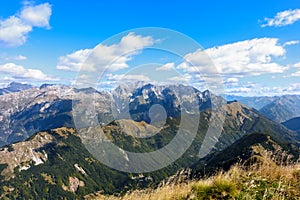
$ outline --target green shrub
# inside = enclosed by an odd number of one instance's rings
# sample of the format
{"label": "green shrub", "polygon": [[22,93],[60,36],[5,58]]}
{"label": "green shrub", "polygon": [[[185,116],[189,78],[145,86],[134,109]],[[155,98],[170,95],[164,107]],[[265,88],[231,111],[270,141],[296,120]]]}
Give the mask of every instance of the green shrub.
{"label": "green shrub", "polygon": [[213,180],[210,182],[199,182],[195,184],[192,188],[193,194],[194,192],[198,200],[205,199],[230,199],[234,198],[237,194],[237,189],[236,185],[232,181],[224,179],[217,177],[217,178]]}

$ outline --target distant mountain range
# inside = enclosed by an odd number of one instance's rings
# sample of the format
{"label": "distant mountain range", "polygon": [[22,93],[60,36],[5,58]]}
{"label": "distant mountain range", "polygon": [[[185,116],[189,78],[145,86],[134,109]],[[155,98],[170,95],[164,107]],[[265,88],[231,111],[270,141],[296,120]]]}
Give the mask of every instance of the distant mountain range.
{"label": "distant mountain range", "polygon": [[284,96],[264,97],[251,97],[231,96],[227,96],[228,101],[229,100],[236,100],[244,104],[254,108],[258,110],[270,119],[278,122],[282,122],[286,121],[295,117],[300,117],[300,95],[282,95]]}
{"label": "distant mountain range", "polygon": [[246,97],[242,96],[226,95],[226,100],[231,101],[235,100],[241,102],[243,104],[256,109],[257,110],[259,110],[265,106],[271,103],[276,99],[278,98],[277,96],[273,97],[265,96],[256,96]]}
{"label": "distant mountain range", "polygon": [[283,122],[296,117],[300,117],[300,96],[298,95],[285,95],[278,98],[271,103],[263,107],[260,111],[261,112],[270,119],[279,122]]}
{"label": "distant mountain range", "polygon": [[33,87],[34,86],[32,86],[28,84],[24,84],[15,82],[12,82],[5,88],[0,89],[0,95],[6,94],[9,93],[20,92],[20,91],[29,89]]}

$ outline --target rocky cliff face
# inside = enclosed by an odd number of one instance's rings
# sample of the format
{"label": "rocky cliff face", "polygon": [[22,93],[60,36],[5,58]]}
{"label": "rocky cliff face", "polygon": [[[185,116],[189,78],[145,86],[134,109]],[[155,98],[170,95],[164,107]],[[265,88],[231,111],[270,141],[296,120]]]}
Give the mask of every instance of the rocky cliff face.
{"label": "rocky cliff face", "polygon": [[86,90],[77,90],[68,86],[58,85],[45,85],[38,88],[32,88],[19,92],[6,94],[0,96],[0,145],[2,145],[24,140],[33,134],[40,131],[61,127],[61,126],[74,127],[74,123],[72,117],[72,104],[76,102],[79,106],[84,107],[84,102],[74,99],[78,94],[82,97],[89,98],[93,95],[96,99],[95,105],[98,111],[105,113],[108,107],[108,102],[109,96],[104,93],[95,93],[91,94]]}

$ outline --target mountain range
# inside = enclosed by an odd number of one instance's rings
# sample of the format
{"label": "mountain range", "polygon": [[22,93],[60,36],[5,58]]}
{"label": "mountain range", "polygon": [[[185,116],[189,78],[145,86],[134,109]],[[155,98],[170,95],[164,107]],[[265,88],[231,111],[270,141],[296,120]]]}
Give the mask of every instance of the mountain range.
{"label": "mountain range", "polygon": [[0,89],[0,95],[6,94],[9,93],[20,92],[20,91],[29,89],[33,87],[32,85],[19,83],[17,82],[11,82],[7,87],[3,88]]}
{"label": "mountain range", "polygon": [[[178,85],[158,86],[151,84],[138,83],[130,85],[121,85],[111,92],[99,91],[92,88],[78,89],[62,85],[43,85],[39,87],[31,87],[17,92],[0,95],[0,136],[2,148],[0,150],[0,169],[1,173],[0,192],[0,198],[16,199],[57,198],[82,198],[86,195],[96,192],[107,194],[121,193],[138,188],[153,187],[172,176],[182,169],[191,168],[192,177],[201,177],[208,171],[212,174],[221,168],[225,170],[241,160],[246,162],[258,153],[252,149],[259,144],[265,149],[275,152],[280,148],[297,159],[299,155],[300,135],[296,119],[281,124],[255,109],[236,101],[227,101],[209,91],[200,91],[190,86]],[[168,145],[174,138],[185,120],[183,143],[187,143],[196,126],[196,134],[187,150],[176,160],[168,166],[152,172],[138,173],[130,173],[122,172],[109,168],[98,160],[97,153],[101,151],[103,155],[110,153],[98,145],[99,133],[105,135],[109,140],[102,143],[109,142],[129,152],[143,153],[156,151]],[[134,162],[133,158],[123,150],[121,156],[117,161]],[[214,134],[220,129],[220,135],[213,135],[207,140],[205,136],[210,128]],[[93,99],[95,113],[91,113],[89,99]],[[92,126],[83,126],[92,122],[95,117],[99,123]],[[287,98],[278,98],[282,101],[274,101],[283,103]],[[208,153],[199,157],[201,151]],[[155,105],[158,110],[150,111]],[[157,161],[164,162],[158,156]],[[293,101],[289,101],[288,106],[292,105]],[[74,121],[74,107],[76,120]],[[213,124],[213,120],[218,123]],[[217,105],[218,109],[213,108]]]}
{"label": "mountain range", "polygon": [[282,122],[289,120],[295,117],[300,117],[300,95],[292,95],[272,96],[252,97],[230,96],[225,97],[229,100],[236,100],[244,104],[254,108],[258,110],[270,119],[281,123]]}
{"label": "mountain range", "polygon": [[69,127],[75,127],[71,111],[73,106],[79,113],[79,119],[76,121],[86,121],[93,116],[88,109],[91,102],[85,101],[88,99],[94,99],[93,106],[95,106],[96,114],[100,123],[109,123],[113,117],[115,119],[132,118],[137,121],[144,121],[149,122],[150,118],[145,110],[149,109],[151,105],[158,104],[166,108],[167,116],[176,117],[180,114],[180,104],[185,100],[184,108],[189,112],[193,112],[194,104],[199,103],[200,110],[210,107],[210,91],[201,92],[191,87],[183,86],[184,85],[173,87],[156,86],[147,84],[137,88],[132,87],[131,89],[127,86],[121,85],[111,92],[100,92],[92,88],[78,89],[62,85],[43,85],[39,88],[35,87],[15,93],[11,93],[0,96],[0,144],[2,145],[24,140],[33,134],[40,131],[64,126]]}

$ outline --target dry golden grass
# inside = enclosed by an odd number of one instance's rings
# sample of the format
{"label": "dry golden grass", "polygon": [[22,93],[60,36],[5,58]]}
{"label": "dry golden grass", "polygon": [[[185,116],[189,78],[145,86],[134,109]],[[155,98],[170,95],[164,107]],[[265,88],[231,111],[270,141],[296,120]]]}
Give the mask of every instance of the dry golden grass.
{"label": "dry golden grass", "polygon": [[165,186],[160,187],[156,189],[137,190],[126,193],[125,195],[121,197],[113,196],[107,196],[99,194],[98,194],[94,196],[90,198],[92,199],[105,200],[120,200],[118,199],[127,200],[138,200],[142,199],[153,200],[167,200],[184,199],[188,198],[189,193],[187,192],[192,190],[192,186],[194,185],[193,181],[192,183],[180,184],[173,184]]}
{"label": "dry golden grass", "polygon": [[232,166],[230,170],[226,172],[220,172],[212,176],[205,179],[191,181],[187,183],[165,185],[154,189],[136,190],[128,192],[123,196],[109,196],[98,194],[90,195],[87,199],[124,200],[159,200],[194,199],[266,199],[274,199],[278,200],[289,199],[300,199],[300,163],[278,163],[278,157],[271,153],[257,146],[257,151],[264,151],[260,155],[259,161],[250,166],[239,164]]}

